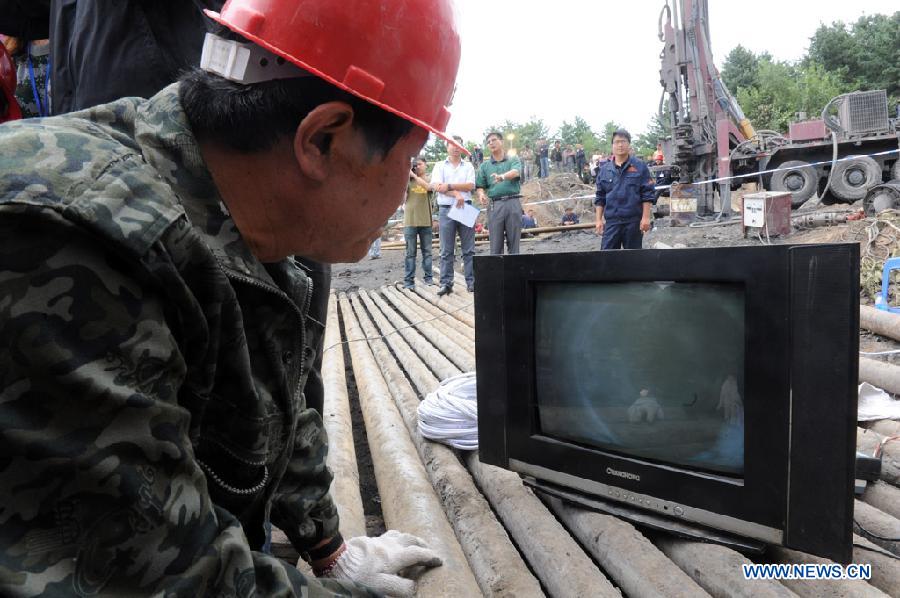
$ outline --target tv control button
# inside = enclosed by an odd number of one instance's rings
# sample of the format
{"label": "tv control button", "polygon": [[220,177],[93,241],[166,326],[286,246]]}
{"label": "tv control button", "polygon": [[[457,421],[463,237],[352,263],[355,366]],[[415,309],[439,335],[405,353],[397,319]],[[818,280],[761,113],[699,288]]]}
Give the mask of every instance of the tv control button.
{"label": "tv control button", "polygon": [[679,506],[675,506],[673,510],[673,513],[677,516],[683,516],[684,512],[683,508]]}

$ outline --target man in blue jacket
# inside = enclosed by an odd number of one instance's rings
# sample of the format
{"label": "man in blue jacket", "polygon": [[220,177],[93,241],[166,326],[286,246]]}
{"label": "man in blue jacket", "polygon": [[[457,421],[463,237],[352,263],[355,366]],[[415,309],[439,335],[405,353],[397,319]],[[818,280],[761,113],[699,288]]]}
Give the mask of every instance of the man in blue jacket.
{"label": "man in blue jacket", "polygon": [[645,163],[631,155],[631,137],[629,132],[623,129],[619,129],[614,132],[612,145],[613,159],[603,163],[598,173],[596,181],[597,189],[594,203],[596,210],[596,232],[602,236],[601,249],[640,249],[642,245],[642,235],[650,230],[650,217],[651,205],[654,200],[654,179]]}

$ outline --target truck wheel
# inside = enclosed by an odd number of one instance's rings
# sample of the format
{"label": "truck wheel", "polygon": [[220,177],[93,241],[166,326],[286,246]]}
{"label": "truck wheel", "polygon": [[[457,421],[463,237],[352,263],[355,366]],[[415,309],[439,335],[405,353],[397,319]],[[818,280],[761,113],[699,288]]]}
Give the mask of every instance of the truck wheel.
{"label": "truck wheel", "polygon": [[900,180],[894,180],[871,187],[863,201],[863,206],[867,216],[873,216],[885,210],[900,208]]}
{"label": "truck wheel", "polygon": [[894,163],[891,169],[891,180],[894,181],[900,179],[900,158],[894,162]]}
{"label": "truck wheel", "polygon": [[869,156],[850,156],[845,160],[837,163],[833,171],[830,188],[836,197],[849,203],[864,198],[868,189],[873,186],[881,183],[882,172],[879,163]]}
{"label": "truck wheel", "polygon": [[771,175],[770,184],[770,190],[788,192],[792,193],[792,208],[797,208],[813,196],[816,192],[819,177],[814,167],[810,166],[806,161],[785,161],[778,166],[779,170]]}

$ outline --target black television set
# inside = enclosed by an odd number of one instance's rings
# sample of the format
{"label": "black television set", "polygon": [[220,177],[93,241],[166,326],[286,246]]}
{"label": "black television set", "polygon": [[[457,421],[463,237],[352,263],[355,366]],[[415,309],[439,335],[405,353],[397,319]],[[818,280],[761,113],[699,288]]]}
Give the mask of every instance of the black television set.
{"label": "black television set", "polygon": [[557,495],[590,506],[619,507],[678,529],[709,530],[709,538],[750,539],[749,547],[777,544],[846,563],[851,559],[858,365],[859,249],[857,243],[479,256],[474,260],[477,289],[475,300],[479,453],[482,461],[518,472],[525,480]]}

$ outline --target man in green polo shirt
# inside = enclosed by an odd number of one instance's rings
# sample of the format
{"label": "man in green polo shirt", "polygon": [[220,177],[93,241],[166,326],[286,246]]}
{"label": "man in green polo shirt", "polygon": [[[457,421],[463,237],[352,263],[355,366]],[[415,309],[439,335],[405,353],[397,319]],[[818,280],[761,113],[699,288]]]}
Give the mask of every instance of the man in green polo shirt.
{"label": "man in green polo shirt", "polygon": [[521,164],[517,157],[507,155],[504,149],[502,134],[493,130],[486,139],[491,153],[490,158],[480,165],[476,180],[477,194],[483,206],[487,204],[488,198],[491,203],[488,220],[489,225],[491,254],[503,254],[504,236],[508,254],[518,254],[522,223],[521,217],[522,211],[520,200],[520,178]]}

